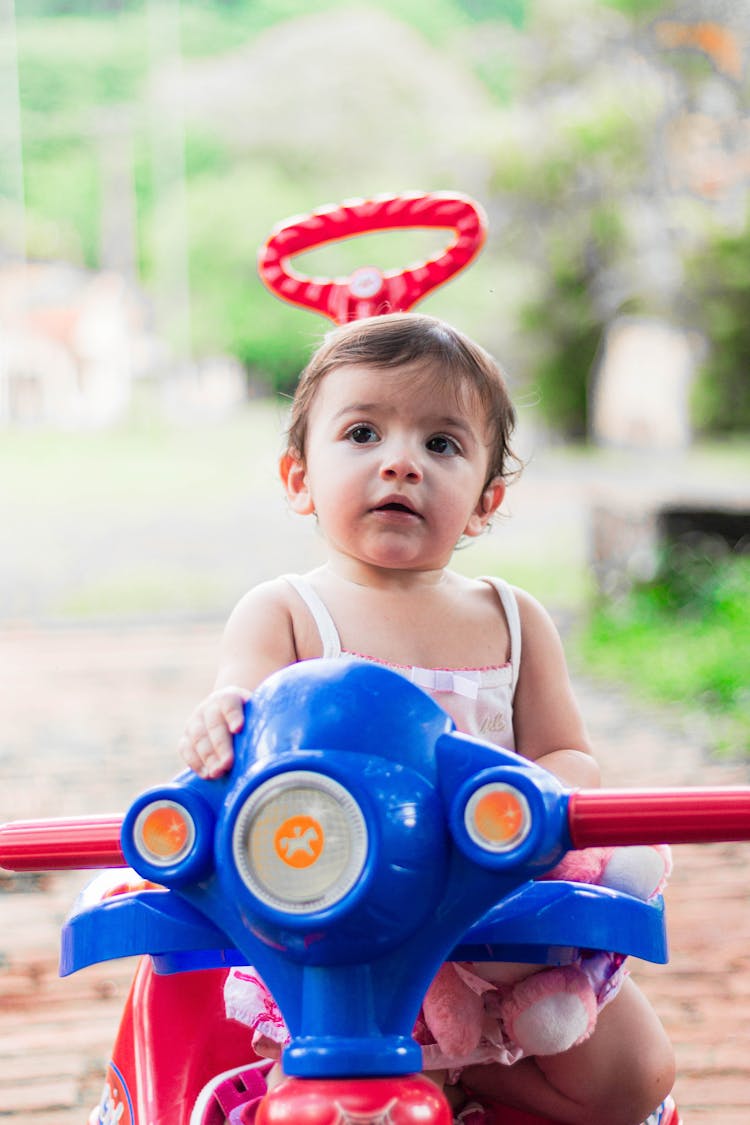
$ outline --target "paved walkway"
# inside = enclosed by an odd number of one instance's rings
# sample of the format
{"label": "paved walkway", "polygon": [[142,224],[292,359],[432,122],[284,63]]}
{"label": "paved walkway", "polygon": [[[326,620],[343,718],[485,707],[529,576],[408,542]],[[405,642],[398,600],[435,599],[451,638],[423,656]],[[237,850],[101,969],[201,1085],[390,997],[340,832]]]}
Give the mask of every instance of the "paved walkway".
{"label": "paved walkway", "polygon": [[[121,811],[142,788],[170,777],[177,769],[174,746],[186,714],[212,681],[219,626],[187,625],[113,630],[76,628],[51,630],[11,629],[0,635],[0,821],[19,817]],[[56,978],[58,928],[83,876],[74,873],[37,877],[0,876],[0,1118],[32,1125],[84,1125],[89,1107],[97,1101],[103,1073],[133,969],[131,962],[94,967],[62,982]],[[750,1120],[750,904],[745,887],[750,844],[680,848],[667,900],[673,959],[667,968],[635,964],[634,972],[661,1014],[676,1045],[679,1069],[677,1092],[686,1125],[746,1125]],[[579,681],[576,686],[602,761],[607,784],[734,784],[748,780],[747,770],[707,764],[702,747],[661,714],[637,711],[625,697]]]}
{"label": "paved walkway", "polygon": [[[213,680],[219,626],[190,624],[115,628],[25,628],[17,622],[20,611],[38,621],[53,618],[62,600],[94,580],[115,589],[125,573],[150,575],[155,566],[181,576],[191,566],[202,583],[211,575],[217,614],[245,587],[274,573],[313,566],[322,549],[313,524],[289,517],[277,492],[226,490],[226,501],[218,481],[208,498],[199,491],[187,507],[113,504],[117,480],[72,506],[51,482],[47,499],[20,510],[11,491],[0,497],[0,523],[23,533],[8,536],[0,560],[0,642],[0,819],[124,810],[139,791],[176,773],[175,744],[186,715]],[[0,877],[0,1117],[35,1125],[82,1125],[96,1100],[133,969],[132,962],[94,967],[62,982],[56,978],[59,925],[86,876]],[[679,1094],[688,1125],[746,1125],[750,1120],[750,1065],[748,1061],[750,912],[740,868],[750,856],[747,846],[682,849],[668,896],[674,960],[668,968],[636,968],[677,1044],[680,1066]],[[505,503],[508,515],[489,539],[475,545],[484,572],[528,572],[530,588],[545,597],[550,572],[561,580],[554,595],[565,602],[565,578],[585,566],[590,509],[604,495],[630,504],[658,496],[732,495],[743,486],[722,464],[685,454],[661,458],[610,453],[593,458],[523,440],[519,449],[531,462]],[[611,783],[732,783],[737,773],[704,765],[700,746],[663,725],[662,717],[635,713],[627,701],[581,683],[577,688]],[[544,584],[538,592],[532,583],[541,534],[544,539]],[[246,468],[252,480],[256,456],[252,447]]]}

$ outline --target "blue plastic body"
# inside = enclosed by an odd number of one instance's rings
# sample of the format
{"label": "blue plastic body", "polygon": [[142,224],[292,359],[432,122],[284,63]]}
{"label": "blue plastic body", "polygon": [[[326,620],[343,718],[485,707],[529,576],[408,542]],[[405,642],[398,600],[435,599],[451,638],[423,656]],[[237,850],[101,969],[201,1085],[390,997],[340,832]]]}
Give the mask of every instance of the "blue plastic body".
{"label": "blue plastic body", "polygon": [[[608,949],[659,962],[667,960],[661,908],[609,891],[562,883],[529,881],[549,870],[570,847],[566,824],[568,794],[547,772],[497,747],[457,733],[450,719],[428,695],[392,671],[355,659],[304,662],[269,677],[247,706],[245,727],[235,741],[235,764],[226,778],[208,782],[189,772],[137,799],[125,819],[121,843],[127,860],[140,874],[169,888],[121,896],[74,911],[64,934],[62,972],[71,972],[91,962],[138,953],[151,953],[160,972],[171,972],[241,963],[254,964],[281,1007],[292,1037],[283,1057],[286,1073],[303,1077],[410,1073],[421,1068],[421,1051],[410,1035],[425,992],[440,964],[450,958],[565,963],[579,947]],[[236,861],[238,824],[261,786],[300,771],[341,785],[356,804],[366,831],[367,853],[355,879],[337,901],[320,909],[269,904],[251,890]],[[477,789],[508,785],[528,806],[528,825],[516,844],[501,851],[482,845],[467,827],[467,806]],[[145,859],[134,836],[139,813],[153,800],[182,802],[197,826],[190,850],[168,866]]]}

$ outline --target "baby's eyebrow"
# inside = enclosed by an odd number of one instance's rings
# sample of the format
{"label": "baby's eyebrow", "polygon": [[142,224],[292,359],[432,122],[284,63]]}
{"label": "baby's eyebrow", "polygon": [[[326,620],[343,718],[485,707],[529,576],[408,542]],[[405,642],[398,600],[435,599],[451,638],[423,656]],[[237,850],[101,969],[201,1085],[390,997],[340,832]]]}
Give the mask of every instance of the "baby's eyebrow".
{"label": "baby's eyebrow", "polygon": [[448,416],[440,416],[426,419],[430,425],[438,429],[443,428],[455,430],[460,430],[465,433],[469,433],[473,432],[470,424],[460,417]]}
{"label": "baby's eyebrow", "polygon": [[389,404],[381,402],[357,403],[355,402],[344,406],[333,415],[334,421],[351,414],[357,414],[366,415],[374,413],[377,410],[386,410]]}
{"label": "baby's eyebrow", "polygon": [[[375,402],[356,402],[345,405],[334,414],[334,420],[352,414],[368,415],[377,412],[396,413],[395,408],[390,403],[382,401]],[[472,428],[463,418],[450,415],[437,415],[425,414],[419,421],[426,428],[441,429],[439,428],[459,429],[465,432],[471,432]]]}

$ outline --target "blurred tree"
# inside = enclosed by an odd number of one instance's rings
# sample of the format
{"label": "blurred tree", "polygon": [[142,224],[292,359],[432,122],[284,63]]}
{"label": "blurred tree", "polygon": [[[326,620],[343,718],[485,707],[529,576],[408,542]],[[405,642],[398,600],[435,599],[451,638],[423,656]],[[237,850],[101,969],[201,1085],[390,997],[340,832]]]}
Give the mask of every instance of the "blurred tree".
{"label": "blurred tree", "polygon": [[[536,261],[535,286],[518,307],[519,324],[525,336],[521,346],[522,362],[542,412],[552,427],[574,439],[587,435],[590,374],[605,328],[617,313],[668,309],[676,288],[678,247],[666,224],[653,221],[660,190],[653,159],[654,136],[664,112],[664,80],[647,58],[633,51],[634,29],[622,4],[601,5],[591,0],[574,4],[534,6],[516,52],[513,97],[503,116],[502,143],[493,147],[492,193],[507,204],[506,225],[518,241],[518,253]],[[643,268],[659,246],[667,268]]]}
{"label": "blurred tree", "polygon": [[705,432],[731,433],[750,432],[750,230],[746,224],[740,232],[732,234],[720,229],[690,260],[688,270],[691,322],[705,333],[710,346],[694,390],[694,414],[696,425]]}
{"label": "blurred tree", "polygon": [[[103,213],[112,228],[113,204],[104,197],[108,159],[100,122],[122,111],[131,125],[138,270],[146,287],[158,277],[160,252],[174,240],[180,207],[188,233],[192,345],[195,355],[229,351],[276,386],[286,386],[326,322],[271,299],[255,277],[255,251],[279,219],[341,198],[402,190],[461,190],[482,200],[490,215],[486,251],[459,283],[430,297],[424,308],[447,316],[483,340],[538,396],[550,423],[577,437],[586,433],[589,372],[602,331],[622,311],[675,317],[685,285],[683,261],[710,217],[710,203],[691,201],[670,181],[666,129],[684,99],[714,75],[711,62],[691,50],[668,51],[655,35],[659,17],[673,8],[664,0],[400,0],[373,0],[356,6],[336,0],[180,0],[180,62],[149,73],[145,0],[25,0],[17,6],[28,252],[41,257],[67,256],[95,267],[101,260]],[[313,272],[344,274],[367,259],[387,269],[425,256],[425,244],[405,235],[377,247],[360,242],[299,264]],[[184,132],[184,180],[171,191],[155,165],[152,122],[172,117]],[[127,199],[122,144],[118,172],[122,199]],[[740,347],[740,336],[724,337],[726,347]]]}
{"label": "blurred tree", "polygon": [[[313,332],[317,335],[326,327],[320,318],[277,304],[255,277],[255,253],[277,221],[328,202],[396,190],[455,188],[486,198],[487,167],[477,130],[490,128],[496,110],[491,96],[461,61],[435,47],[402,22],[377,9],[339,7],[278,24],[226,53],[183,63],[181,70],[163,70],[153,95],[156,115],[178,105],[186,121],[189,178],[187,187],[194,345],[204,352],[230,348],[250,369],[266,371],[273,385],[287,385],[296,374]],[[337,246],[323,261],[299,263],[301,271],[341,277],[359,265],[404,266],[415,260],[414,243],[386,241],[373,262],[374,246]],[[168,197],[152,213],[147,244],[161,225],[171,221]],[[446,236],[432,234],[432,253],[439,249]],[[478,279],[469,274],[468,283],[478,287]]]}

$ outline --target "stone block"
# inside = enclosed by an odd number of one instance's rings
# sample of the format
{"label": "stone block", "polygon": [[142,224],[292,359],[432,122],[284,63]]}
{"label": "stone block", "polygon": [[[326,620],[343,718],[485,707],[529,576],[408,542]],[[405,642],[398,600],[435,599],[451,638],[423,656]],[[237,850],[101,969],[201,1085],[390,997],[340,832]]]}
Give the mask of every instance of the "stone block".
{"label": "stone block", "polygon": [[590,560],[598,591],[605,598],[616,599],[623,596],[636,585],[653,580],[669,557],[680,549],[703,553],[709,564],[731,552],[743,553],[750,550],[750,508],[723,504],[712,506],[705,501],[695,506],[655,500],[650,506],[629,506],[614,499],[609,504],[601,497],[591,510],[590,533]]}

